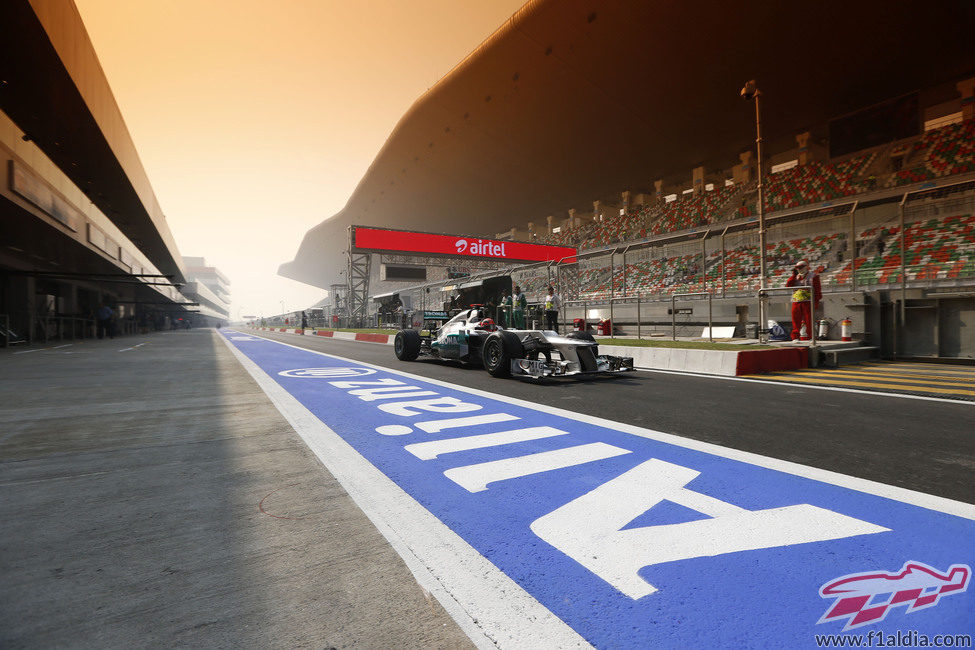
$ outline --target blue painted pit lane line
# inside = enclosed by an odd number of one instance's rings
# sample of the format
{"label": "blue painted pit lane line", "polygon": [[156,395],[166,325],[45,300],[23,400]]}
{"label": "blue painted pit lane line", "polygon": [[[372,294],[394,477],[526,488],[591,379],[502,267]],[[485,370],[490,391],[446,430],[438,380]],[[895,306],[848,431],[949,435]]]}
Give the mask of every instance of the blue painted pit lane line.
{"label": "blue painted pit lane line", "polygon": [[[224,331],[225,341],[291,397],[498,570],[588,642],[597,647],[814,646],[816,634],[916,631],[921,634],[975,634],[972,592],[967,590],[975,547],[975,506],[508,398],[231,331]],[[865,572],[886,577],[870,581],[872,592],[820,595],[820,589],[841,578]],[[506,620],[477,622],[495,642],[507,645],[497,631]],[[910,564],[932,569],[915,595],[916,574],[901,571]],[[450,593],[459,576],[427,567]],[[489,619],[492,614],[470,599],[460,609]],[[504,595],[482,593],[487,602],[504,603]],[[920,601],[939,589],[944,592],[921,609]],[[421,551],[406,549],[424,562]],[[885,593],[875,585],[894,585]]]}

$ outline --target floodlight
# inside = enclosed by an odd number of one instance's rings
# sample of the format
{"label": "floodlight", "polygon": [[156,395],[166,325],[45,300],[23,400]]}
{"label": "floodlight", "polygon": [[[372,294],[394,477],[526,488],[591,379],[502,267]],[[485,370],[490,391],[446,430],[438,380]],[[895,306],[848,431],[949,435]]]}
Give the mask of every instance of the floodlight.
{"label": "floodlight", "polygon": [[759,92],[757,85],[755,80],[749,80],[745,85],[740,91],[740,95],[742,99],[749,100],[753,99]]}

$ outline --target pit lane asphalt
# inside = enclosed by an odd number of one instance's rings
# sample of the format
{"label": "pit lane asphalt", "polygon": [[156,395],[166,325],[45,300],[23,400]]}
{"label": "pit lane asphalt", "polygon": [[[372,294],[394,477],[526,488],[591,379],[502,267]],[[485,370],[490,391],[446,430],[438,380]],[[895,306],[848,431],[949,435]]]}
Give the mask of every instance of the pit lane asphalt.
{"label": "pit lane asphalt", "polygon": [[391,346],[281,333],[250,332],[264,338],[464,386],[668,433],[969,503],[975,503],[975,407],[970,403],[953,403],[764,383],[639,370],[616,377],[540,382],[493,378],[480,368],[426,358],[410,363],[397,361]]}

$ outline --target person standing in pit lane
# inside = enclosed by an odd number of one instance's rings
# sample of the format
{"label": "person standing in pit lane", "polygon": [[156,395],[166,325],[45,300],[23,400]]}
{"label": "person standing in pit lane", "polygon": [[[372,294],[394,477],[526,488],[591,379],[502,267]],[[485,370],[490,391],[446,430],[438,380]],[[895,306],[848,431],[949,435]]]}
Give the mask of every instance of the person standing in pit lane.
{"label": "person standing in pit lane", "polygon": [[499,326],[506,329],[512,325],[510,323],[511,319],[512,299],[508,289],[506,288],[502,290],[502,296],[500,302],[500,307],[496,321]]}
{"label": "person standing in pit lane", "polygon": [[547,294],[545,298],[544,306],[546,322],[546,329],[553,331],[558,332],[558,318],[560,311],[560,300],[552,285],[548,285]]}
{"label": "person standing in pit lane", "polygon": [[[813,327],[811,301],[815,302],[816,312],[821,313],[822,290],[820,280],[817,274],[812,271],[807,260],[800,260],[795,266],[790,277],[786,282],[786,287],[803,286],[812,286],[812,296],[809,289],[798,289],[793,293],[791,313],[792,327],[791,337],[793,341],[810,339]],[[805,324],[805,335],[800,331]]]}
{"label": "person standing in pit lane", "polygon": [[97,338],[102,340],[106,334],[110,339],[114,339],[114,328],[113,324],[114,312],[107,304],[102,303],[97,311]]}
{"label": "person standing in pit lane", "polygon": [[512,300],[513,306],[513,325],[514,329],[526,329],[525,312],[527,308],[527,299],[521,291],[521,287],[515,284],[514,293]]}

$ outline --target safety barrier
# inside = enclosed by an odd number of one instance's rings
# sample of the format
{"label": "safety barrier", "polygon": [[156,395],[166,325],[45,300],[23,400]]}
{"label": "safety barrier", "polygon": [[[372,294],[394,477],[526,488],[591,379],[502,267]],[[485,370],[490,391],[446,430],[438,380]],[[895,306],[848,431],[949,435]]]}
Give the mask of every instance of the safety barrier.
{"label": "safety barrier", "polygon": [[583,307],[583,320],[588,322],[588,306],[590,301],[584,299],[582,300],[567,300],[562,302],[562,307],[559,315],[560,331],[565,332],[571,331],[571,326],[566,320],[567,307],[582,305]]}
{"label": "safety barrier", "polygon": [[619,303],[636,305],[636,338],[642,338],[644,322],[642,316],[642,309],[645,303],[652,303],[670,302],[672,319],[672,338],[676,341],[676,325],[675,298],[685,297],[708,296],[708,306],[709,310],[708,321],[709,340],[713,342],[713,311],[712,302],[713,294],[709,292],[672,293],[668,298],[653,300],[640,295],[629,295],[617,296],[601,299],[580,299],[563,301],[559,316],[559,322],[562,328],[572,329],[567,314],[571,307],[582,307],[583,319],[588,322],[590,317],[589,306],[609,305],[609,315],[610,327],[616,329],[616,313],[615,306]]}

